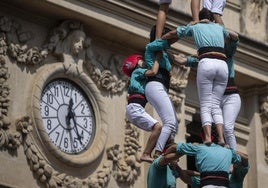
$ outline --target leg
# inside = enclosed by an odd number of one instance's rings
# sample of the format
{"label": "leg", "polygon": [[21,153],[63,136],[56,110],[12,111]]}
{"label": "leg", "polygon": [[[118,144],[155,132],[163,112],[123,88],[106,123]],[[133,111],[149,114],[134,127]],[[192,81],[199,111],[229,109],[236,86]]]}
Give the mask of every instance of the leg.
{"label": "leg", "polygon": [[224,97],[222,101],[222,105],[224,124],[224,135],[226,142],[232,149],[236,150],[236,140],[235,136],[234,131],[235,122],[240,110],[241,106],[241,100],[239,94],[235,93],[234,94],[226,95]]}
{"label": "leg", "polygon": [[218,135],[218,144],[224,146],[225,145],[225,141],[223,135],[223,124],[216,124],[216,128]]}
{"label": "leg", "polygon": [[199,17],[200,5],[200,0],[191,0],[191,9],[192,17],[193,21],[199,21]]}
{"label": "leg", "polygon": [[211,144],[212,140],[211,139],[211,125],[206,125],[202,126],[202,127],[204,135],[203,142],[205,144]]}
{"label": "leg", "polygon": [[213,119],[215,123],[218,135],[218,143],[223,144],[225,143],[223,133],[223,123],[224,125],[223,119],[222,108],[221,110],[220,104],[223,98],[223,95],[227,84],[228,78],[228,68],[226,62],[225,62],[221,60],[214,60],[215,66],[216,70],[217,68],[217,73],[215,76],[213,84],[212,99],[212,113]]}
{"label": "leg", "polygon": [[160,123],[158,123],[160,122],[156,123],[148,140],[146,146],[142,155],[140,158],[141,161],[151,162],[155,159],[151,157],[151,153],[155,146],[158,138],[161,132],[162,127]]}
{"label": "leg", "polygon": [[215,72],[213,69],[214,65],[214,62],[209,59],[205,58],[199,62],[197,72],[197,86],[199,99],[200,105],[200,111],[202,126],[207,135],[204,141],[207,142],[211,142],[211,138],[210,137],[211,133],[207,128],[211,126],[212,122],[212,114],[211,116],[212,108],[212,84]]}
{"label": "leg", "polygon": [[172,102],[169,97],[165,88],[162,83],[155,81],[151,81],[146,84],[145,93],[146,96],[148,101],[155,109],[161,119],[163,127],[162,128],[161,133],[158,139],[156,146],[156,154],[161,154],[164,149],[165,146],[167,141],[172,134],[176,134],[178,128],[178,124],[176,116],[176,113]]}
{"label": "leg", "polygon": [[159,7],[157,18],[156,29],[156,37],[155,35],[156,39],[157,39],[161,38],[163,29],[165,24],[168,11],[169,7],[169,4],[171,3],[162,3],[164,4],[160,4]]}
{"label": "leg", "polygon": [[153,161],[153,158],[151,158],[151,154],[156,144],[158,138],[160,134],[161,130],[162,127],[160,123],[149,114],[145,111],[145,110],[140,104],[136,103],[131,103],[127,105],[126,110],[126,116],[129,121],[136,126],[141,129],[146,131],[150,131],[152,132],[149,138],[143,153],[141,157],[140,156],[140,161],[144,161],[151,162]]}

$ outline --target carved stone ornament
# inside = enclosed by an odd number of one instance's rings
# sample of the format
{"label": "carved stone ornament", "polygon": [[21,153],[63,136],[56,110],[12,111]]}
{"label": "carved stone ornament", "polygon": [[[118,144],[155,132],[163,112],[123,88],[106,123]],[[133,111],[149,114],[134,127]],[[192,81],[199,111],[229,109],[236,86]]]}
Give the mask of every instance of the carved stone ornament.
{"label": "carved stone ornament", "polygon": [[253,22],[257,22],[260,21],[262,12],[264,7],[268,2],[268,0],[252,0],[250,1],[251,5],[250,3],[251,12],[250,16]]}
{"label": "carved stone ornament", "polygon": [[[21,63],[28,65],[33,65],[41,63],[47,56],[47,52],[46,50],[42,50],[37,47],[30,47],[25,43],[28,41],[32,38],[32,36],[30,32],[26,32],[21,30],[21,25],[16,22],[16,21],[12,20],[7,17],[1,17],[0,20],[0,33],[2,42],[4,40],[6,44],[5,45],[6,45],[3,50],[8,53],[10,57],[14,58],[16,62]],[[0,45],[4,45],[3,44],[4,43],[0,44]]]}
{"label": "carved stone ornament", "polygon": [[82,187],[93,188],[102,188],[106,186],[110,179],[111,169],[111,164],[108,162],[104,163],[103,166],[92,175],[84,179],[80,179],[57,171],[49,164],[37,145],[36,145],[34,140],[31,134],[32,130],[32,121],[27,115],[17,121],[16,126],[18,131],[20,132],[21,142],[24,148],[25,154],[27,158],[30,168],[34,173],[36,177],[41,183],[45,184],[45,187],[51,188],[66,187],[73,187],[78,188],[76,187],[84,188]]}
{"label": "carved stone ornament", "polygon": [[[95,54],[92,48],[91,39],[84,34],[81,23],[73,21],[65,21],[59,26],[54,29],[51,36],[49,38],[49,42],[45,46],[47,51],[52,53],[52,54],[60,56],[65,68],[67,71],[73,69],[77,68],[76,72],[81,73],[84,66],[87,70],[89,75],[95,82],[99,89],[105,90],[113,94],[122,92],[125,88],[127,82],[126,79],[120,79],[122,76],[120,66],[119,66],[123,60],[112,55],[108,62],[103,61],[101,58],[96,58],[100,55]],[[77,67],[73,66],[75,64],[79,65]]]}
{"label": "carved stone ornament", "polygon": [[5,40],[5,36],[2,32],[0,35],[0,148],[3,149],[14,150],[18,148],[20,144],[20,135],[15,131],[9,129],[11,123],[7,115],[8,113],[9,104],[10,100],[9,96],[10,92],[10,87],[7,81],[9,79],[10,75],[8,71],[8,67],[6,65],[6,61],[7,45]]}
{"label": "carved stone ornament", "polygon": [[265,96],[261,98],[260,111],[260,115],[262,123],[262,128],[264,139],[265,154],[265,158],[267,165],[268,163],[268,96]]}
{"label": "carved stone ornament", "polygon": [[125,140],[124,145],[124,151],[120,150],[120,146],[117,144],[111,147],[110,147],[106,150],[108,159],[112,161],[113,163],[113,170],[112,174],[115,179],[118,183],[122,183],[130,185],[134,184],[135,180],[137,179],[140,174],[140,165],[137,161],[137,155],[140,150],[141,147],[139,143],[139,130],[135,127],[128,121],[126,120]]}

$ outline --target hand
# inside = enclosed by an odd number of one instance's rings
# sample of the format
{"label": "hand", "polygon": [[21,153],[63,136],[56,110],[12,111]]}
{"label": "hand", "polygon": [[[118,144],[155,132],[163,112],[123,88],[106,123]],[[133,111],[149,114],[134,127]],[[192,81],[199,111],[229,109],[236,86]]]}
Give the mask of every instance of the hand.
{"label": "hand", "polygon": [[70,99],[68,107],[68,113],[66,117],[66,120],[67,128],[71,130],[71,128],[70,121],[73,115],[72,109],[73,105],[73,103],[72,99]]}
{"label": "hand", "polygon": [[82,140],[82,138],[79,133],[78,130],[75,118],[75,114],[72,109],[73,107],[73,102],[72,97],[69,102],[68,110],[68,114],[66,118],[66,121],[67,125],[70,125],[70,121],[72,118],[74,125],[74,130],[76,133],[78,139],[81,144],[82,144],[81,138]]}
{"label": "hand", "polygon": [[79,133],[78,130],[75,118],[75,114],[73,111],[73,117],[72,117],[74,124],[74,131],[76,132],[77,136],[78,139],[81,145],[83,145],[82,141],[81,140],[82,138]]}

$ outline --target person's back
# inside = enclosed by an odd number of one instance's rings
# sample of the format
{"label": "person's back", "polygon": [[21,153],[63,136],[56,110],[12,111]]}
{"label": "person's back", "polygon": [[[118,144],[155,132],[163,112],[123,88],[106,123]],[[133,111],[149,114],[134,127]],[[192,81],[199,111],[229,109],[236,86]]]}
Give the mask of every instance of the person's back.
{"label": "person's back", "polygon": [[198,23],[194,25],[190,26],[191,31],[188,32],[192,32],[192,36],[193,36],[195,41],[198,48],[198,49],[202,47],[220,47],[224,48],[224,39],[227,35],[226,30],[225,32],[224,27],[218,24],[211,22],[207,22],[209,23]]}
{"label": "person's back", "polygon": [[200,173],[201,181],[201,186],[212,185],[228,187],[229,183],[229,170],[232,163],[238,163],[241,161],[241,157],[233,150],[213,143],[209,146],[205,144],[178,143],[176,150],[180,154],[184,154],[194,156],[197,169]]}
{"label": "person's back", "polygon": [[209,146],[205,144],[199,144],[183,143],[179,143],[177,147],[177,152],[179,153],[183,153],[183,154],[195,156],[196,162],[196,166],[199,172],[214,171],[224,171],[228,173],[230,168],[230,164],[233,162],[239,161],[241,159],[239,158],[234,158],[238,156],[234,154],[233,150],[221,146],[213,143]]}

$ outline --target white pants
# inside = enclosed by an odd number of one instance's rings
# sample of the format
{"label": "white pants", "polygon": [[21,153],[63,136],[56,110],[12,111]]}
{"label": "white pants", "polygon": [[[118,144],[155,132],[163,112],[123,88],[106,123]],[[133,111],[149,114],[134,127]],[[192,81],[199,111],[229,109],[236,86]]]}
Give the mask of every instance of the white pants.
{"label": "white pants", "polygon": [[203,7],[208,9],[209,10],[213,13],[216,13],[222,15],[223,13],[224,7],[225,9],[226,0],[203,0]]}
{"label": "white pants", "polygon": [[223,60],[207,58],[204,58],[199,61],[197,72],[197,86],[200,104],[200,110],[201,116],[202,126],[207,125],[212,125],[212,120],[216,124],[223,124],[223,118],[222,111],[220,105],[227,84],[228,78],[228,70],[227,63]]}
{"label": "white pants", "polygon": [[169,3],[169,4],[173,1],[171,0],[159,0],[159,4]]}
{"label": "white pants", "polygon": [[155,81],[151,81],[146,84],[145,91],[145,95],[149,103],[154,107],[162,121],[162,128],[161,133],[158,139],[155,149],[159,151],[163,151],[164,148],[167,141],[170,136],[175,136],[176,132],[177,134],[178,124],[176,114],[173,104],[169,97],[166,89],[162,83]]}
{"label": "white pants", "polygon": [[211,185],[207,185],[202,187],[203,188],[226,188],[228,187],[222,186]]}
{"label": "white pants", "polygon": [[237,145],[235,136],[234,131],[235,122],[240,110],[241,106],[241,99],[239,95],[240,94],[235,93],[234,94],[226,95],[223,96],[223,100],[221,102],[221,107],[223,111],[224,127],[224,135],[226,142],[232,149],[236,150]]}
{"label": "white pants", "polygon": [[143,130],[148,131],[152,131],[152,130],[154,126],[158,121],[151,116],[151,115],[147,113],[143,107],[139,104],[135,103],[131,103],[126,106],[126,116],[128,120],[136,126],[142,129]]}

